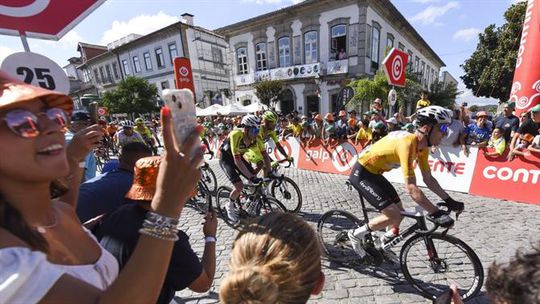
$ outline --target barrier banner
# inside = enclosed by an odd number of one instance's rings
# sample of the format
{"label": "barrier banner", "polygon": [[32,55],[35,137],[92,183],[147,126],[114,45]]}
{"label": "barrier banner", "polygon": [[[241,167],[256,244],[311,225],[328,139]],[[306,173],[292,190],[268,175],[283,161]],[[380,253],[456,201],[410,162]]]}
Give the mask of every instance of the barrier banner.
{"label": "barrier banner", "polygon": [[[475,166],[478,152],[476,148],[470,148],[470,154],[467,158],[459,147],[446,146],[442,149],[438,147],[434,153],[430,153],[428,161],[431,171],[432,176],[435,177],[443,189],[468,193],[475,170]],[[389,181],[399,183],[404,183],[402,168],[398,168],[383,174]],[[418,166],[415,166],[415,173],[417,185],[422,186],[426,186],[423,181],[421,172]]]}
{"label": "barrier banner", "polygon": [[471,183],[470,194],[530,203],[536,204],[540,204],[540,156],[534,153],[524,156],[518,156],[512,161],[507,161],[505,154],[497,158],[490,157],[486,158],[482,153],[478,153],[475,171]]}
{"label": "barrier banner", "polygon": [[331,173],[348,175],[349,174],[357,159],[357,155],[361,148],[354,145],[351,142],[345,141],[335,145],[323,146],[321,140],[317,139],[309,146],[302,145],[299,150],[298,161],[298,168],[309,170]]}

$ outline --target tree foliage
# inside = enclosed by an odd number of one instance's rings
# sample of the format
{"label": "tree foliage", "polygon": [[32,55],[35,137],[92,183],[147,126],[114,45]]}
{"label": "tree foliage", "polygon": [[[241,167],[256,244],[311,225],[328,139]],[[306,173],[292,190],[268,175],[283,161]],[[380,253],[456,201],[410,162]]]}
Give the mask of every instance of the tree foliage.
{"label": "tree foliage", "polygon": [[461,92],[459,92],[456,85],[452,83],[445,85],[441,82],[437,81],[431,85],[429,95],[429,99],[433,105],[439,105],[445,107],[449,107],[454,105],[456,98]]}
{"label": "tree foliage", "polygon": [[280,80],[266,80],[259,82],[255,86],[255,90],[256,88],[255,94],[264,105],[270,106],[270,102],[276,99],[283,88],[283,82]]}
{"label": "tree foliage", "polygon": [[156,103],[158,90],[156,86],[149,83],[146,79],[130,76],[127,77],[127,78],[120,82],[117,88],[104,94],[102,98],[102,104],[107,107],[111,113],[126,113],[143,114],[157,111],[158,109]]}
{"label": "tree foliage", "polygon": [[488,26],[479,36],[479,42],[475,51],[461,66],[464,69],[465,73],[461,78],[467,88],[472,90],[477,96],[492,97],[498,99],[502,102],[507,100],[510,94],[512,84],[524,17],[525,16],[527,1],[514,4],[505,12],[504,17],[506,21],[504,25],[497,27],[493,24]]}

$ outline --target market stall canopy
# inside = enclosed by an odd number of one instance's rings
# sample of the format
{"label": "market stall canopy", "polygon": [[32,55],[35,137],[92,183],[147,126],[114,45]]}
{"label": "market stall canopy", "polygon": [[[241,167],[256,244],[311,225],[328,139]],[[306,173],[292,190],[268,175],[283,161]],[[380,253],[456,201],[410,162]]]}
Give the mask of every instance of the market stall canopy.
{"label": "market stall canopy", "polygon": [[241,115],[250,113],[250,111],[243,106],[239,104],[230,104],[226,106],[224,106],[218,111],[219,115]]}
{"label": "market stall canopy", "polygon": [[224,107],[218,104],[214,104],[204,109],[197,109],[197,116],[211,116],[220,115],[216,113],[218,112]]}
{"label": "market stall canopy", "polygon": [[256,102],[244,107],[246,109],[251,113],[252,113],[263,110],[267,110],[268,108],[269,107],[259,102]]}

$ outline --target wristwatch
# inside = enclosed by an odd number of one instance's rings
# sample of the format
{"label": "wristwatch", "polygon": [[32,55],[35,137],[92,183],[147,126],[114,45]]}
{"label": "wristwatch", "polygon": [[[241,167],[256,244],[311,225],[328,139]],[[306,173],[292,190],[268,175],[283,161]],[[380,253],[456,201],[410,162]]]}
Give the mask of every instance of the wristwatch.
{"label": "wristwatch", "polygon": [[205,243],[211,243],[209,242],[216,243],[217,241],[217,240],[215,236],[205,236],[204,241],[205,239]]}

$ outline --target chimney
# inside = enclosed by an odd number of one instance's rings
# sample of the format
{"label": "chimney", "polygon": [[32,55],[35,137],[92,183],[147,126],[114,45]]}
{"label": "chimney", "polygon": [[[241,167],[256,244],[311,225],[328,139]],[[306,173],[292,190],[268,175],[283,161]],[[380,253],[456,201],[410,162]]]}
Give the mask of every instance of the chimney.
{"label": "chimney", "polygon": [[193,26],[194,24],[193,19],[194,15],[187,13],[182,14],[181,16],[185,21],[186,24]]}

